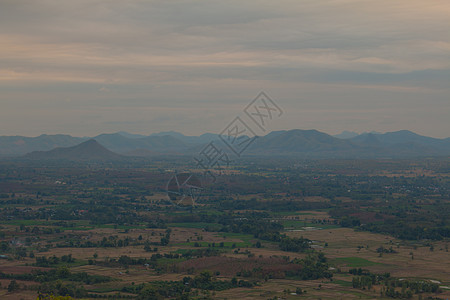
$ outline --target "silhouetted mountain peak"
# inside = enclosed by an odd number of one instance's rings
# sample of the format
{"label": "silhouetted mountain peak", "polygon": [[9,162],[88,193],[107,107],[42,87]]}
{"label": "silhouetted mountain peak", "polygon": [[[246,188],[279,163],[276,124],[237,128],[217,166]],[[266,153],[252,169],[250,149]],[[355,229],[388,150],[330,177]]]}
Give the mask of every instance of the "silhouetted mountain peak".
{"label": "silhouetted mountain peak", "polygon": [[71,147],[69,148],[76,149],[84,149],[97,150],[102,150],[100,151],[107,150],[107,149],[102,146],[94,139],[90,139],[73,147]]}

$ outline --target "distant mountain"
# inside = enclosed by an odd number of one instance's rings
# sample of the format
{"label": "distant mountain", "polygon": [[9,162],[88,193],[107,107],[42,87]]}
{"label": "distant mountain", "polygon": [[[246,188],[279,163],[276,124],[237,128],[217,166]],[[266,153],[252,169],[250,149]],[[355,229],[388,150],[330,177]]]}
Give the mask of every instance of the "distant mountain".
{"label": "distant mountain", "polygon": [[167,131],[165,132],[154,133],[149,136],[170,136],[175,138],[183,142],[187,145],[192,146],[202,144],[206,144],[210,142],[219,138],[219,134],[207,133],[203,134],[199,136],[187,136],[181,133],[173,131]]}
{"label": "distant mountain", "polygon": [[171,136],[177,138],[182,139],[187,136],[184,135],[184,134],[174,131],[164,131],[162,132],[157,133],[153,133],[149,136]]}
{"label": "distant mountain", "polygon": [[361,146],[372,152],[376,151],[378,153],[387,155],[391,157],[429,156],[442,156],[450,155],[450,143],[449,139],[440,139],[422,136],[410,131],[404,130],[399,131],[380,134],[365,133],[349,140],[356,145]]}
{"label": "distant mountain", "polygon": [[320,157],[328,155],[333,157],[337,154],[343,153],[354,150],[354,145],[348,141],[336,138],[316,130],[297,130],[281,131],[272,132],[265,136],[258,138],[249,148],[249,153],[254,154],[261,154],[282,155],[286,154],[297,155],[305,155],[309,157]]}
{"label": "distant mountain", "polygon": [[383,147],[383,145],[379,138],[379,135],[372,133],[366,133],[359,135],[350,139],[354,144],[359,145],[365,148],[378,149]]}
{"label": "distant mountain", "polygon": [[[384,133],[364,133],[351,138],[338,138],[316,130],[304,130],[297,129],[271,132],[265,136],[258,137],[242,155],[287,155],[308,158],[399,158],[433,156],[450,156],[450,138],[440,139],[423,136],[406,130]],[[220,142],[219,135],[208,133],[198,136],[186,136],[180,133],[171,131],[154,134],[148,136],[136,135],[125,133],[102,134],[92,138],[100,145],[110,151],[128,156],[139,156],[144,157],[160,155],[196,155],[211,141],[216,141],[223,146],[224,150],[230,153],[228,148]],[[86,141],[91,138],[72,137],[68,135],[42,135],[37,137],[6,136],[0,137],[0,156],[20,156],[33,151],[48,151],[55,148],[61,147],[65,148],[74,146]],[[58,156],[59,152],[55,150],[54,154]],[[35,152],[32,156],[40,156]]]}
{"label": "distant mountain", "polygon": [[188,147],[184,142],[174,137],[169,135],[157,136],[150,136],[138,138],[128,138],[118,133],[113,134],[102,134],[93,138],[105,147],[115,152],[122,153],[128,153],[135,150],[139,149],[143,149],[148,150],[154,152],[159,152],[162,154],[173,153],[177,153],[184,152]]}
{"label": "distant mountain", "polygon": [[140,147],[139,139],[133,138],[128,138],[118,133],[114,133],[112,134],[102,134],[92,138],[109,150],[120,153],[130,151]]}
{"label": "distant mountain", "polygon": [[383,134],[378,134],[377,137],[381,142],[387,145],[392,145],[404,143],[417,143],[426,145],[433,145],[439,147],[445,144],[445,140],[439,139],[423,136],[407,130],[400,130],[402,131],[390,132]]}
{"label": "distant mountain", "polygon": [[123,131],[121,131],[117,133],[127,138],[143,138],[147,136],[139,134],[134,134]]}
{"label": "distant mountain", "polygon": [[142,139],[142,141],[147,146],[141,148],[147,149],[153,151],[160,152],[164,154],[168,154],[181,153],[187,150],[188,146],[182,141],[178,139],[171,136],[165,135],[167,136],[150,136]]}
{"label": "distant mountain", "polygon": [[406,130],[382,134],[376,133],[365,133],[349,139],[342,139],[334,137],[316,130],[297,130],[281,131],[272,132],[265,136],[258,138],[249,148],[246,154],[259,155],[283,155],[300,156],[306,158],[401,158],[425,156],[450,156],[450,139],[439,139],[422,136]]}
{"label": "distant mountain", "polygon": [[94,140],[92,139],[75,146],[69,147],[59,147],[49,151],[35,151],[28,154],[23,157],[27,159],[40,160],[55,160],[78,161],[104,161],[119,160],[124,157],[111,151],[107,149]]}
{"label": "distant mountain", "polygon": [[146,149],[135,149],[137,150],[132,150],[124,153],[122,154],[126,156],[137,157],[152,157],[157,156],[162,154],[157,152],[156,152]]}
{"label": "distant mountain", "polygon": [[19,156],[34,151],[47,151],[52,149],[56,147],[68,147],[76,145],[82,142],[87,140],[87,138],[83,138],[73,137],[69,135],[64,135],[60,134],[54,135],[48,135],[44,134],[37,137],[9,136],[0,136],[0,156]]}
{"label": "distant mountain", "polygon": [[342,139],[347,139],[355,137],[359,135],[357,132],[349,131],[344,131],[339,134],[335,135],[332,136],[334,137]]}

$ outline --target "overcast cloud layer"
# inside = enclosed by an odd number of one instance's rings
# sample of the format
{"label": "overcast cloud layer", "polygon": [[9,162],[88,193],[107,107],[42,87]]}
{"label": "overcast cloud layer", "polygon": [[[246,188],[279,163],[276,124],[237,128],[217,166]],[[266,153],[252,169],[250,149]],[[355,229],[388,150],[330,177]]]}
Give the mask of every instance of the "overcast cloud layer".
{"label": "overcast cloud layer", "polygon": [[0,8],[0,135],[38,135],[42,133],[65,133],[82,136],[123,130],[146,134],[173,129],[189,135],[220,131],[263,89],[286,111],[282,118],[271,124],[271,130],[299,128],[320,130],[333,134],[343,130],[366,131],[391,131],[405,129],[436,137],[450,137],[450,4],[448,0],[378,0],[213,1],[132,1],[116,0],[39,1],[1,0]]}

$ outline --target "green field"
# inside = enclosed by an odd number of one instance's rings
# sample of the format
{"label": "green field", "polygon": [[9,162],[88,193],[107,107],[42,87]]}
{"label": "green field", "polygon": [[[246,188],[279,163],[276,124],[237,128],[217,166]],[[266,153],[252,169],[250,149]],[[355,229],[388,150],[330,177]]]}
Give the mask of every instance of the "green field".
{"label": "green field", "polygon": [[190,223],[168,223],[167,226],[170,227],[190,228],[202,229],[205,228],[211,229],[212,231],[220,229],[222,227],[220,224],[216,223],[195,222],[194,222]]}
{"label": "green field", "polygon": [[355,257],[345,257],[343,258],[337,258],[332,260],[333,263],[340,264],[344,264],[348,266],[349,267],[353,267],[355,268],[372,266],[377,265],[382,265],[379,263],[370,261],[363,258]]}
{"label": "green field", "polygon": [[304,227],[312,227],[316,228],[325,229],[339,228],[340,227],[336,225],[322,224],[306,222],[301,220],[284,220],[280,223],[286,228],[295,229],[301,229]]}
{"label": "green field", "polygon": [[254,236],[249,234],[231,233],[226,232],[224,233],[219,233],[216,235],[226,238],[239,239],[245,242],[247,242],[251,240],[255,240]]}
{"label": "green field", "polygon": [[340,285],[341,286],[348,287],[352,287],[352,282],[348,281],[340,280],[333,280],[333,283],[336,284]]}

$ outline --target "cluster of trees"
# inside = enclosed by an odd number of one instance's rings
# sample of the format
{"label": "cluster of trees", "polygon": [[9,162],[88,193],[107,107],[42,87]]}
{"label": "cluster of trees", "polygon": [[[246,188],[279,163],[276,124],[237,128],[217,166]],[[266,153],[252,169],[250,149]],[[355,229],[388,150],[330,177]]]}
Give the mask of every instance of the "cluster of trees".
{"label": "cluster of trees", "polygon": [[279,245],[280,249],[284,251],[297,252],[303,252],[310,248],[310,240],[306,239],[302,237],[298,238],[292,238],[285,236],[281,236]]}
{"label": "cluster of trees", "polygon": [[160,243],[161,246],[165,246],[169,244],[170,240],[171,229],[170,228],[166,230],[166,232],[165,236],[161,238]]}
{"label": "cluster of trees", "polygon": [[54,255],[48,258],[44,256],[40,257],[35,257],[36,261],[35,265],[41,267],[49,267],[60,264],[61,263],[67,263],[65,264],[73,263],[75,262],[75,258],[73,258],[71,254],[67,255],[64,255],[60,257],[60,258]]}
{"label": "cluster of trees", "polygon": [[372,288],[373,282],[372,278],[369,276],[363,275],[365,276],[356,276],[352,278],[352,286],[353,288],[357,288],[366,289],[366,288],[370,290]]}
{"label": "cluster of trees", "polygon": [[18,284],[16,280],[11,280],[7,288],[8,292],[11,292],[9,293],[16,291],[20,289],[20,285]]}
{"label": "cluster of trees", "polygon": [[[200,249],[189,249],[181,253],[166,253],[162,254],[160,253],[156,253],[152,254],[150,258],[133,258],[126,255],[123,255],[118,258],[111,258],[106,261],[96,261],[94,260],[90,261],[90,264],[102,265],[111,267],[112,266],[118,266],[127,267],[131,265],[147,265],[151,268],[158,268],[158,261],[162,259],[174,260],[175,263],[181,259],[185,259],[205,257],[216,256],[220,254],[220,250],[209,248],[202,248]],[[167,265],[167,260],[164,264]]]}
{"label": "cluster of trees", "polygon": [[376,249],[376,252],[379,253],[398,253],[398,252],[394,250],[392,246],[387,249],[388,248],[384,248],[382,245]]}
{"label": "cluster of trees", "polygon": [[[385,287],[382,292],[386,296],[396,298],[401,298],[399,297],[407,298],[411,298],[413,294],[428,293],[440,293],[441,291],[438,284],[427,281],[419,280],[412,280],[406,279],[400,280],[402,279],[391,278],[390,280],[386,280]],[[395,288],[401,288],[401,291],[399,291]]]}
{"label": "cluster of trees", "polygon": [[218,221],[223,227],[219,230],[222,232],[244,233],[253,235],[257,238],[265,237],[269,237],[274,234],[278,235],[281,230],[283,230],[283,225],[277,222],[272,222],[268,220],[263,216],[257,215],[248,215],[230,215],[222,218]]}
{"label": "cluster of trees", "polygon": [[55,281],[58,280],[64,280],[77,282],[81,282],[87,284],[92,284],[108,282],[112,280],[109,276],[94,275],[90,275],[85,272],[81,272],[73,273],[66,267],[59,267],[59,268],[46,271],[39,270],[33,269],[30,273],[26,274],[9,274],[0,272],[0,278],[7,279],[11,279],[27,281],[33,281],[42,283]]}
{"label": "cluster of trees", "polygon": [[314,252],[309,254],[303,259],[294,259],[293,263],[299,264],[303,267],[301,269],[294,271],[287,271],[286,275],[292,277],[300,278],[302,280],[312,280],[322,278],[328,278],[328,279],[333,277],[333,273],[329,269],[330,267],[325,256],[322,252]]}
{"label": "cluster of trees", "polygon": [[[10,243],[9,243],[6,241],[1,241],[0,244],[0,253],[4,255],[7,253],[11,253],[12,255],[13,256],[8,259],[12,259],[12,257],[16,258],[17,259],[21,259],[27,257],[27,250],[26,248],[21,246],[17,247],[11,247]],[[30,255],[30,257],[33,257],[34,254],[31,250]]]}
{"label": "cluster of trees", "polygon": [[160,228],[164,229],[167,228],[166,222],[163,220],[158,218],[157,220],[152,220],[147,223],[147,228]]}
{"label": "cluster of trees", "polygon": [[[326,278],[328,279],[333,277],[333,273],[329,269],[330,267],[325,256],[322,252],[311,252],[303,259],[295,259],[289,262],[289,257],[285,257],[287,263],[289,264],[283,265],[287,268],[263,268],[259,267],[252,270],[248,270],[237,272],[237,276],[257,278],[266,280],[272,278],[290,278],[304,280],[313,280],[322,278]],[[289,266],[293,265],[297,266],[294,268]]]}
{"label": "cluster of trees", "polygon": [[400,279],[391,277],[389,273],[378,274],[372,273],[370,271],[359,268],[358,269],[354,268],[349,270],[349,274],[356,275],[352,279],[352,284],[353,288],[366,289],[371,289],[373,285],[377,285],[382,284],[383,286],[381,290],[381,296],[396,298],[405,298],[407,299],[412,298],[413,294],[428,293],[436,293],[440,292],[439,286],[438,284],[423,280]]}
{"label": "cluster of trees", "polygon": [[208,271],[204,271],[198,275],[193,278],[189,277],[183,278],[183,283],[191,287],[191,288],[195,288],[205,290],[214,290],[219,291],[233,288],[238,287],[250,287],[254,286],[254,283],[248,281],[242,280],[237,280],[234,276],[230,281],[224,280],[219,280]]}
{"label": "cluster of trees", "polygon": [[248,217],[230,218],[223,218],[220,222],[222,225],[221,232],[227,232],[251,234],[256,238],[279,243],[280,250],[294,252],[303,252],[310,248],[310,240],[306,239],[302,237],[298,238],[292,238],[280,233],[285,228],[280,223],[265,219],[261,219],[260,216],[249,215]]}
{"label": "cluster of trees", "polygon": [[60,280],[56,280],[58,281],[42,283],[39,287],[38,291],[40,295],[41,294],[61,296],[66,296],[78,298],[82,298],[87,296],[87,292],[83,286],[79,284],[73,283],[65,283]]}
{"label": "cluster of trees", "polygon": [[189,299],[189,292],[191,291],[190,287],[184,285],[182,281],[154,281],[150,283],[144,284],[134,285],[122,288],[122,292],[137,294],[137,299],[141,300],[154,299],[156,300],[170,298],[185,299]]}
{"label": "cluster of trees", "polygon": [[104,237],[101,241],[90,241],[90,240],[83,242],[79,240],[74,241],[72,240],[68,240],[63,243],[57,243],[55,247],[64,248],[96,248],[100,247],[105,248],[126,247],[132,244],[137,245],[143,244],[136,241],[129,237],[123,238],[125,239],[120,239],[116,236],[109,236],[108,238]]}
{"label": "cluster of trees", "polygon": [[168,298],[189,299],[197,293],[193,290],[203,290],[218,291],[241,287],[253,287],[255,284],[251,282],[234,278],[230,280],[219,280],[209,272],[205,271],[194,277],[184,277],[182,281],[156,281],[146,284],[134,285],[122,288],[122,292],[138,294],[137,299],[163,299]]}
{"label": "cluster of trees", "polygon": [[145,300],[150,299],[164,299],[168,298],[187,299],[191,299],[193,296],[198,295],[198,290],[220,291],[240,287],[252,287],[256,284],[245,280],[237,280],[235,277],[230,280],[219,280],[209,272],[206,271],[201,273],[193,278],[188,276],[179,281],[153,281],[150,283],[145,283],[123,287],[120,291],[125,293],[138,294],[137,299]]}
{"label": "cluster of trees", "polygon": [[361,221],[357,218],[352,216],[344,216],[339,220],[339,224],[343,227],[350,227],[350,228],[359,226],[361,225]]}
{"label": "cluster of trees", "polygon": [[157,253],[148,258],[133,258],[126,255],[121,255],[118,259],[114,258],[110,258],[109,260],[103,261],[93,261],[92,265],[93,264],[106,266],[110,267],[114,266],[118,266],[127,267],[131,265],[144,265],[148,264],[149,266],[153,268],[157,266],[157,261],[162,258],[171,259],[179,259],[183,255],[175,253],[176,254],[169,253],[161,254]]}
{"label": "cluster of trees", "polygon": [[56,296],[52,294],[43,294],[39,293],[38,296],[37,300],[72,300],[73,298],[69,296]]}
{"label": "cluster of trees", "polygon": [[371,220],[363,221],[356,215],[368,212],[355,208],[348,209],[344,208],[336,208],[330,211],[331,216],[339,220],[339,224],[343,227],[350,227],[372,232],[392,235],[399,239],[412,240],[420,240],[424,239],[439,240],[450,237],[450,219],[448,218],[446,204],[440,203],[436,203],[430,210],[418,209],[419,206],[413,209],[409,209],[399,203],[398,206],[389,206],[386,208],[382,218],[380,213],[375,214],[375,217],[379,216],[381,220]]}
{"label": "cluster of trees", "polygon": [[353,288],[367,289],[371,289],[372,285],[380,284],[388,282],[391,278],[391,277],[390,273],[376,274],[364,269],[359,268],[349,269],[349,274],[355,275],[352,280],[352,284]]}
{"label": "cluster of trees", "polygon": [[450,237],[450,223],[448,220],[440,224],[433,225],[429,226],[424,226],[418,225],[414,222],[408,222],[400,220],[388,220],[388,221],[377,223],[372,223],[361,226],[361,229],[377,233],[384,233],[391,234],[396,237],[400,239],[413,240],[420,240],[424,239],[439,240]]}
{"label": "cluster of trees", "polygon": [[243,210],[247,209],[269,211],[279,212],[288,211],[294,211],[309,210],[331,208],[331,204],[328,202],[316,202],[301,200],[303,201],[294,201],[289,199],[269,200],[265,200],[263,201],[255,199],[245,200],[222,200],[217,202],[212,205],[221,210]]}
{"label": "cluster of trees", "polygon": [[28,232],[26,233],[31,233],[36,235],[41,234],[47,234],[60,233],[60,229],[59,228],[45,227],[41,227],[35,226],[32,228],[23,224],[20,224],[19,229],[21,231]]}
{"label": "cluster of trees", "polygon": [[[213,243],[208,243],[208,248],[214,248],[216,247],[223,248],[225,247],[225,243],[223,242],[218,243],[212,242]],[[198,242],[194,242],[194,247],[202,247],[202,244]],[[231,248],[236,248],[236,244],[234,243],[233,243]],[[260,247],[259,248],[261,247],[260,243],[259,242]]]}

